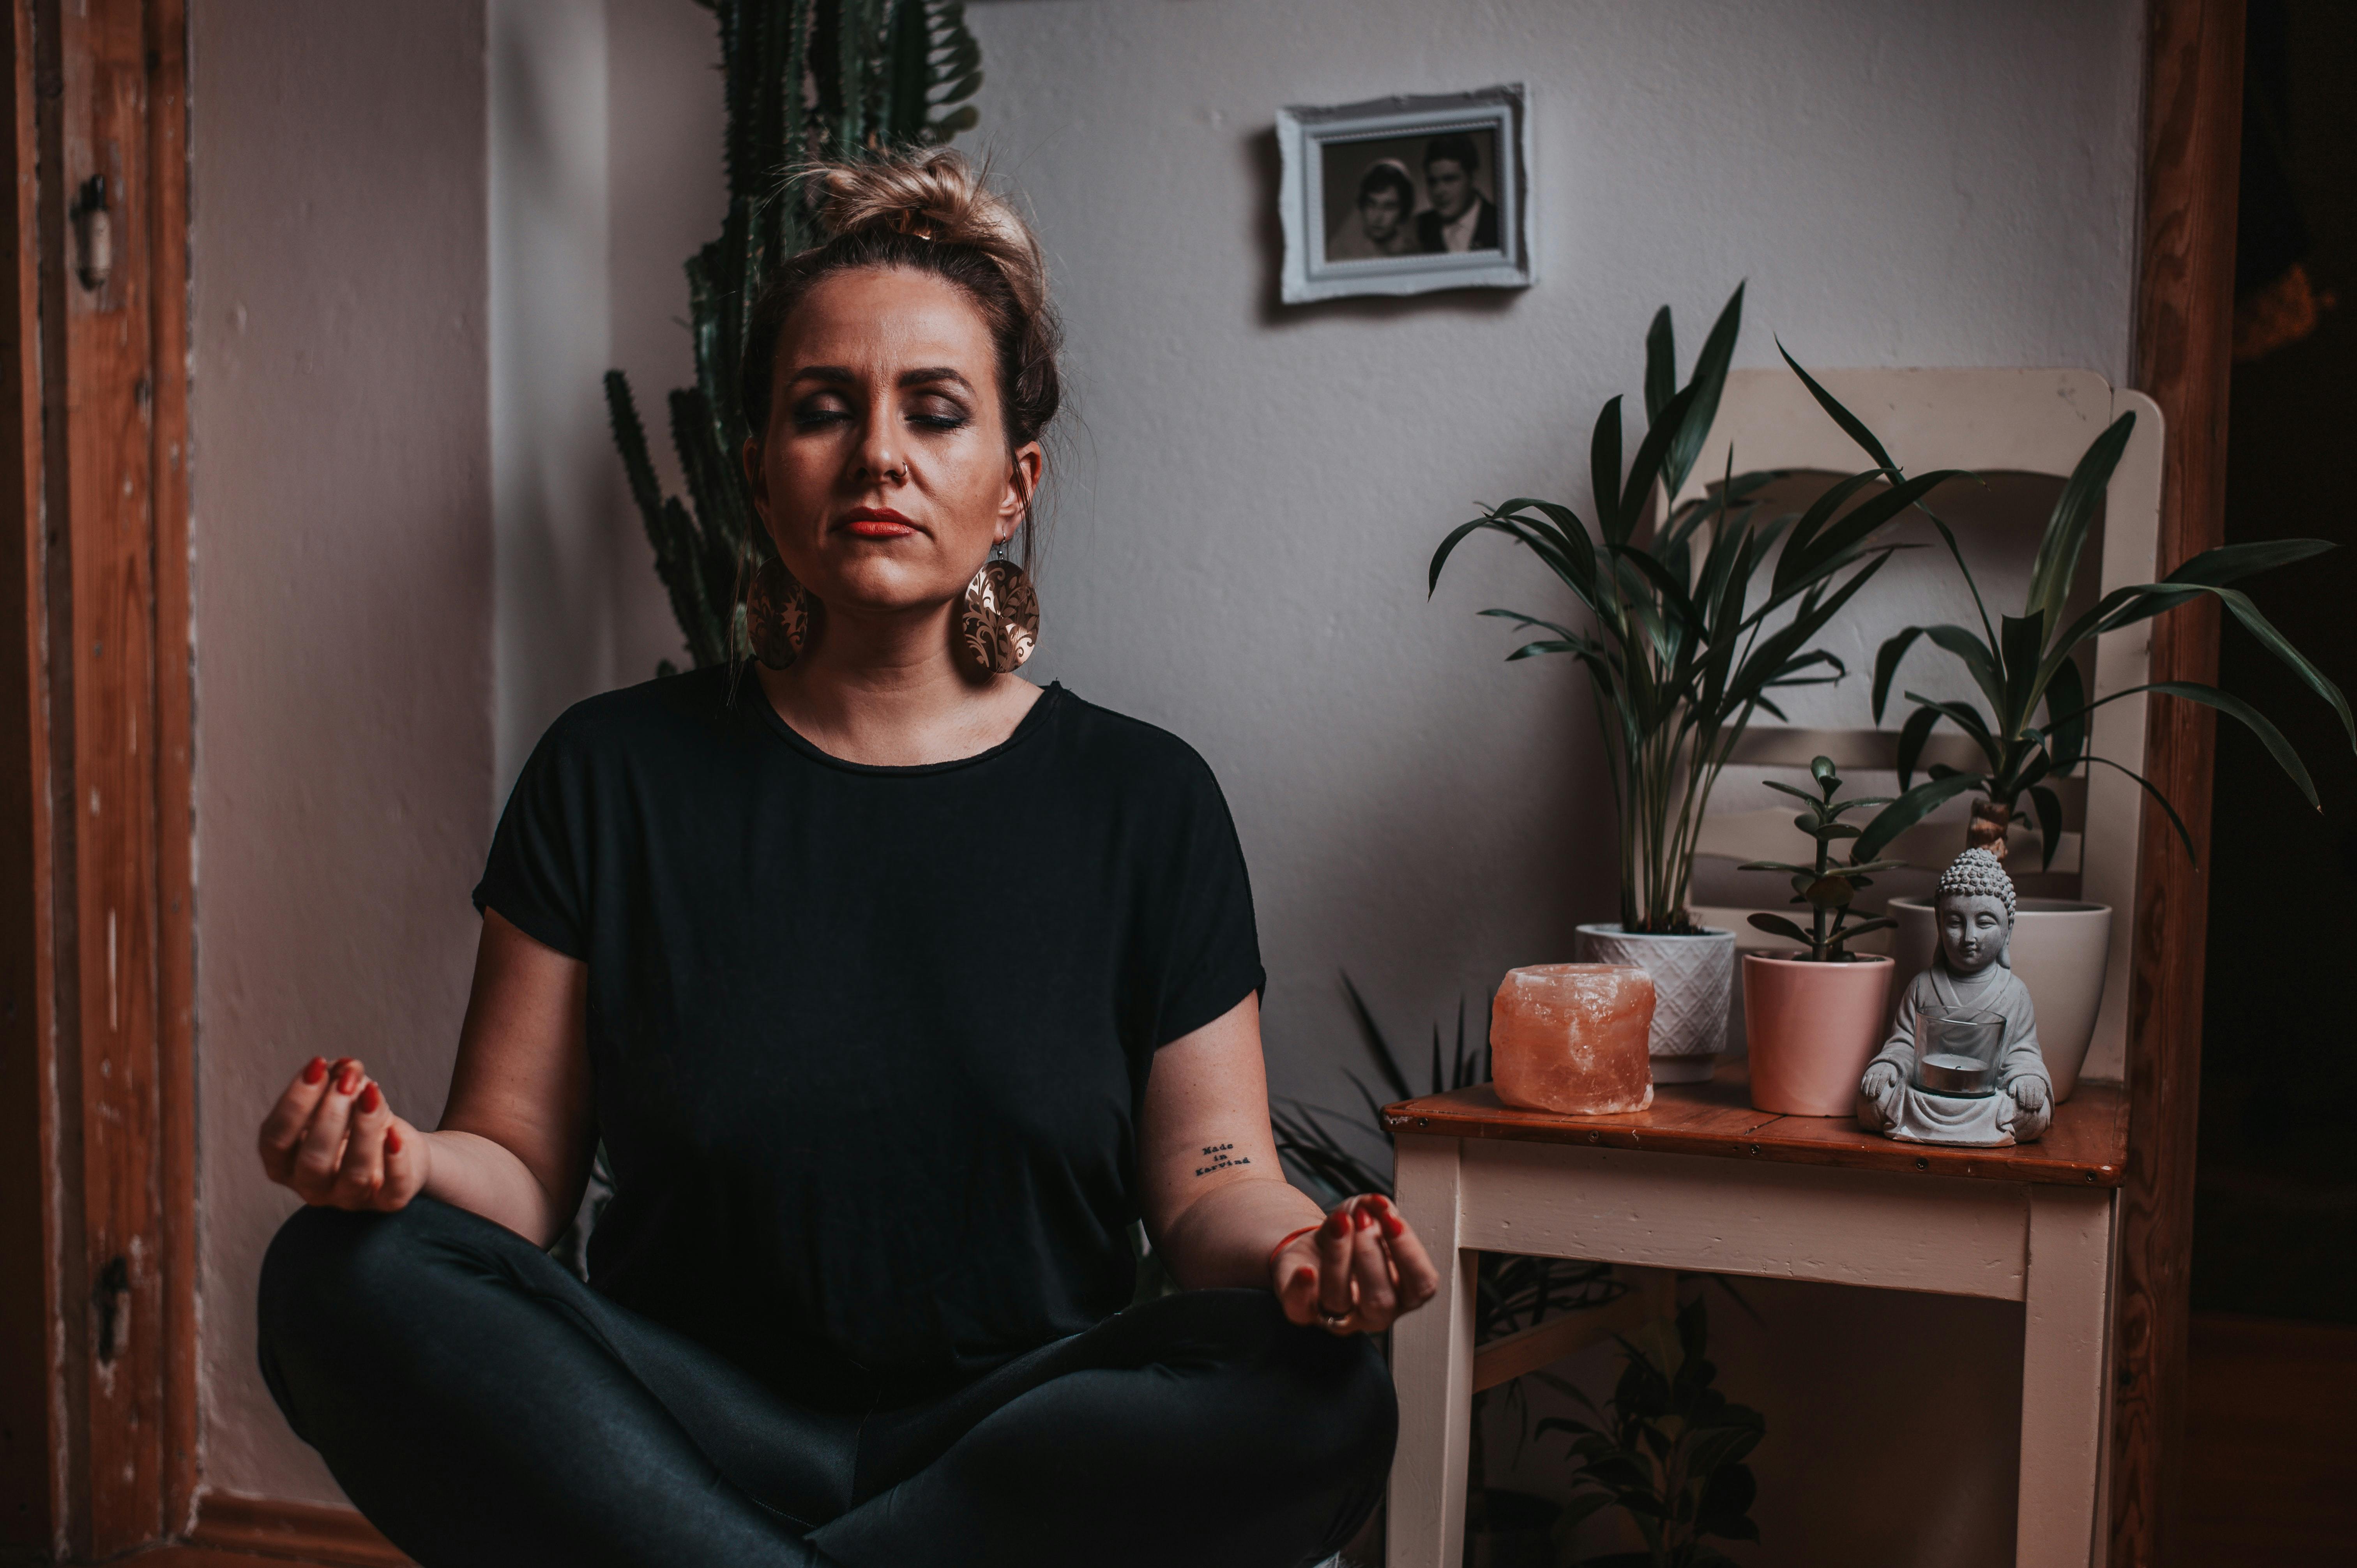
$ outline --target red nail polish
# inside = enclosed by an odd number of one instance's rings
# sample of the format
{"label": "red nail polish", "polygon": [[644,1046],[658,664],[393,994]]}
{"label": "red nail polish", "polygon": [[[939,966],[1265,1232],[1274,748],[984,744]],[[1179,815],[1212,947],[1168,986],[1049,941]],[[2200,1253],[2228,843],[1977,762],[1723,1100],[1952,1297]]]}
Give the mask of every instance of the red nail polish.
{"label": "red nail polish", "polygon": [[348,1095],[355,1092],[359,1087],[363,1076],[356,1067],[348,1066],[339,1077],[337,1088],[338,1092]]}
{"label": "red nail polish", "polygon": [[1383,1221],[1384,1229],[1387,1235],[1395,1239],[1405,1233],[1406,1228],[1403,1220],[1393,1215],[1385,1215]]}
{"label": "red nail polish", "polygon": [[1327,1236],[1333,1237],[1348,1234],[1350,1228],[1349,1210],[1338,1209],[1329,1217],[1321,1230]]}
{"label": "red nail polish", "polygon": [[328,1065],[324,1058],[315,1056],[307,1065],[301,1077],[306,1084],[316,1085],[321,1082],[327,1076]]}
{"label": "red nail polish", "polygon": [[387,1154],[399,1154],[404,1146],[396,1128],[387,1127],[384,1148]]}
{"label": "red nail polish", "polygon": [[1361,1230],[1371,1228],[1375,1221],[1372,1210],[1362,1207],[1357,1213],[1357,1229]]}
{"label": "red nail polish", "polygon": [[374,1082],[371,1082],[357,1101],[357,1109],[363,1113],[372,1113],[377,1110],[382,1102],[382,1097],[379,1088]]}

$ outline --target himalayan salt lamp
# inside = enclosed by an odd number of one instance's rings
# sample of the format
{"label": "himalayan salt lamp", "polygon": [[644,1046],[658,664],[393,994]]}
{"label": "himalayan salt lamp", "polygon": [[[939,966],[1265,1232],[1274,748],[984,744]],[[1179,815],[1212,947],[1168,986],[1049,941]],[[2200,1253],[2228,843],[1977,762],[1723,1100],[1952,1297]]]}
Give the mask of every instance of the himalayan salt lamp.
{"label": "himalayan salt lamp", "polygon": [[1646,1110],[1653,1100],[1648,1043],[1655,1003],[1654,982],[1641,967],[1597,963],[1560,963],[1516,969],[1508,973],[1494,998],[1491,1038],[1496,1092],[1508,1104],[1574,1114],[1609,1114]]}

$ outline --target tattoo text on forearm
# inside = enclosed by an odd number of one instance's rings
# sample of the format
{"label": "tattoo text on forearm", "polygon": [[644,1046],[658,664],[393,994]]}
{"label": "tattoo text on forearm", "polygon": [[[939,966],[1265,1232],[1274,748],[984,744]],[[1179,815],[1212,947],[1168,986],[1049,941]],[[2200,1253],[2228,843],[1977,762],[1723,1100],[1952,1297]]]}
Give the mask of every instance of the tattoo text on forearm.
{"label": "tattoo text on forearm", "polygon": [[1232,1143],[1201,1147],[1200,1154],[1208,1158],[1209,1163],[1196,1168],[1194,1174],[1198,1178],[1221,1170],[1251,1164],[1249,1157],[1232,1153],[1234,1146]]}

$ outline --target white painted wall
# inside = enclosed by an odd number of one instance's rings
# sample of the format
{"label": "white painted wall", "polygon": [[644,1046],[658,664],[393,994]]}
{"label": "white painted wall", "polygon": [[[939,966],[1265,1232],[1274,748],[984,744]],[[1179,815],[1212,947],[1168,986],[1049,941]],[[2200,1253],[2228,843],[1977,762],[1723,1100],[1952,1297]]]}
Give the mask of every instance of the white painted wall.
{"label": "white painted wall", "polygon": [[513,776],[542,730],[576,700],[616,684],[614,649],[618,580],[636,568],[608,472],[612,460],[599,380],[611,362],[607,245],[608,147],[607,15],[603,0],[488,0],[490,396],[497,605],[495,746],[500,762],[487,808],[496,816]]}
{"label": "white painted wall", "polygon": [[361,1056],[406,1115],[430,1125],[441,1110],[479,924],[466,898],[488,845],[492,764],[491,554],[486,253],[482,0],[410,0],[399,6],[288,6],[271,0],[198,0],[192,6],[193,503],[196,542],[199,1165],[203,1480],[213,1489],[325,1501],[339,1496],[324,1467],[281,1420],[254,1368],[253,1293],[264,1247],[296,1199],[264,1180],[253,1155],[254,1127],[310,1054]]}
{"label": "white painted wall", "polygon": [[[1771,332],[1817,365],[2079,365],[2126,375],[2133,281],[2142,8],[2138,5],[1787,0],[1773,5],[1390,0],[997,0],[968,7],[989,73],[974,136],[1031,199],[1055,263],[1083,427],[1070,443],[1039,661],[1089,698],[1168,725],[1206,753],[1231,797],[1251,864],[1271,976],[1266,1019],[1275,1087],[1345,1104],[1329,1065],[1351,1052],[1334,974],[1347,968],[1397,1033],[1413,1037],[1467,994],[1478,1009],[1508,966],[1570,956],[1573,924],[1614,914],[1613,825],[1581,681],[1568,661],[1499,662],[1516,639],[1480,607],[1565,614],[1570,596],[1502,540],[1470,544],[1428,604],[1424,570],[1438,537],[1478,500],[1543,495],[1587,507],[1587,431],[1607,396],[1638,392],[1647,320],[1671,303],[1689,354],[1737,281],[1750,280],[1740,364],[1775,363]],[[1535,99],[1536,288],[1289,308],[1276,304],[1275,107],[1475,87],[1524,81]]]}

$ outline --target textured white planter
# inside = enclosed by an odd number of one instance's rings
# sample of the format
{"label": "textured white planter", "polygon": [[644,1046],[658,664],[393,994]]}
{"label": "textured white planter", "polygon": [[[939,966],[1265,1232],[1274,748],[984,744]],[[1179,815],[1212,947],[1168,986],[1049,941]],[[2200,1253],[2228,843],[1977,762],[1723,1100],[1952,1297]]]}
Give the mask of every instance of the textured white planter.
{"label": "textured white planter", "polygon": [[[2112,924],[2112,909],[2108,905],[2024,897],[2018,900],[2009,954],[2012,970],[2029,989],[2035,1008],[2040,1046],[2058,1100],[2068,1100],[2074,1090],[2102,1001]],[[1894,1009],[1913,976],[1930,965],[1938,942],[1934,911],[1928,901],[1894,897],[1889,910],[1900,922],[1892,940],[1897,963],[1891,1005]]]}
{"label": "textured white planter", "polygon": [[1708,929],[1698,935],[1675,936],[1625,932],[1618,923],[1580,925],[1577,929],[1580,961],[1633,965],[1644,969],[1655,983],[1656,1004],[1648,1045],[1655,1083],[1707,1081],[1725,1046],[1734,973],[1735,937],[1731,930]]}

